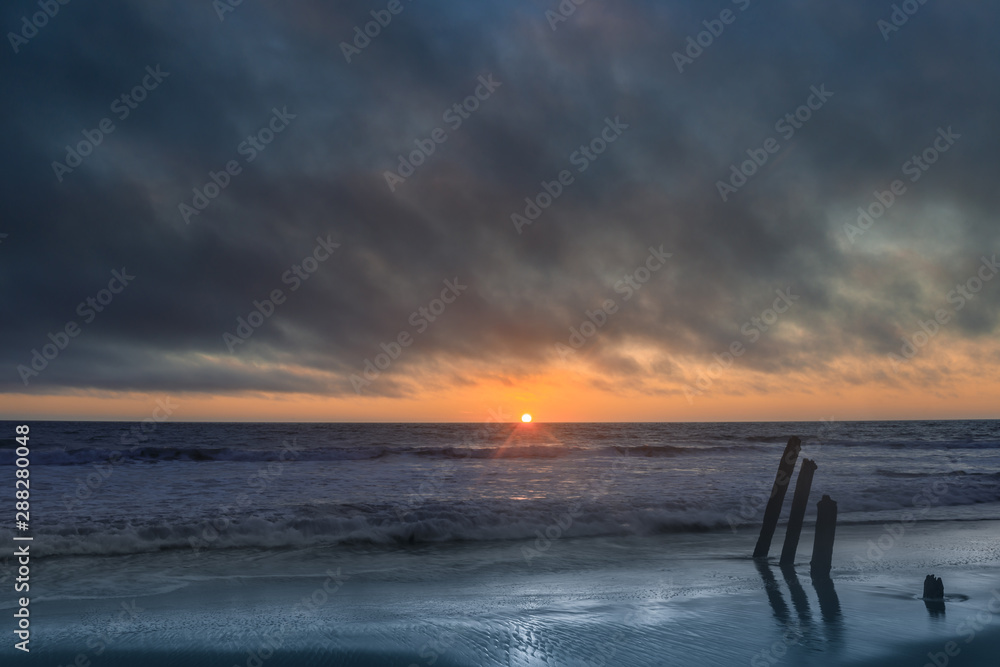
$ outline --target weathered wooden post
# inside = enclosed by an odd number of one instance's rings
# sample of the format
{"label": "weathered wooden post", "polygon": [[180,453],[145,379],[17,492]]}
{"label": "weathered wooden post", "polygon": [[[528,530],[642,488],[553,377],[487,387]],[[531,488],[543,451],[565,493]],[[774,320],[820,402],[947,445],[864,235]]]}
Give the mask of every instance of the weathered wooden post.
{"label": "weathered wooden post", "polygon": [[816,578],[829,578],[832,564],[832,555],[836,528],[837,514],[837,503],[827,495],[823,495],[822,499],[817,504],[817,517],[813,553],[811,564],[811,577]]}
{"label": "weathered wooden post", "polygon": [[800,468],[793,498],[791,511],[779,564],[782,567],[793,567],[801,532],[802,525],[807,506],[813,478],[817,465],[811,459],[804,459]]}
{"label": "weathered wooden post", "polygon": [[779,517],[784,497],[794,469],[801,446],[801,440],[797,437],[792,435],[787,444],[780,462],[769,500],[765,512],[761,532],[753,554],[753,558],[767,558],[770,546]]}
{"label": "weathered wooden post", "polygon": [[944,600],[944,593],[943,580],[932,574],[925,577],[923,591],[923,599],[928,600]]}
{"label": "weathered wooden post", "polygon": [[928,611],[932,617],[939,617],[945,615],[946,611],[944,593],[943,580],[932,574],[925,576],[923,591],[923,600]]}

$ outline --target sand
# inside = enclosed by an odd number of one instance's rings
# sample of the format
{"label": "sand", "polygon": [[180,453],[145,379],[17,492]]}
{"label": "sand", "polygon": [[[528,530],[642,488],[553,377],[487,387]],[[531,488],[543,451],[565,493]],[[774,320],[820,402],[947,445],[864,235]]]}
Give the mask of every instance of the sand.
{"label": "sand", "polygon": [[[1000,613],[1000,591],[1000,521],[924,522],[903,531],[877,524],[839,526],[835,551],[832,589],[814,586],[807,572],[813,533],[804,529],[794,574],[749,559],[756,537],[754,529],[627,538],[561,539],[527,560],[522,542],[378,547],[318,547],[272,551],[234,550],[159,553],[139,556],[39,559],[32,607],[34,632],[30,657],[14,650],[11,637],[0,650],[5,664],[83,665],[79,656],[93,665],[268,665],[692,665],[1000,665]],[[919,599],[925,574],[943,576],[947,597],[942,610]],[[779,554],[784,530],[779,528],[772,551],[772,562]]]}

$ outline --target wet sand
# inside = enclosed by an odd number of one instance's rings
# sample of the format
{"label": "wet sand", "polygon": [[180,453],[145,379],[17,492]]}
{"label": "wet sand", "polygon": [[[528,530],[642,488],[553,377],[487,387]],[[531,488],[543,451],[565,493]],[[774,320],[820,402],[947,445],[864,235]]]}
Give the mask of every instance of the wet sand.
{"label": "wet sand", "polygon": [[[784,531],[779,528],[769,565],[751,560],[755,530],[676,534],[653,537],[562,539],[528,559],[522,542],[406,546],[397,548],[321,547],[275,551],[219,550],[194,558],[186,551],[136,556],[42,559],[38,569],[38,593],[32,605],[35,632],[30,657],[12,650],[12,642],[0,649],[5,661],[16,652],[20,664],[69,665],[82,655],[94,665],[401,665],[913,665],[992,665],[1000,653],[1000,576],[1000,521],[923,522],[888,540],[883,524],[838,526],[832,584],[813,583],[807,568],[813,533],[804,529],[794,571],[774,566]],[[947,598],[943,605],[929,605],[919,598],[925,574],[943,576]]]}

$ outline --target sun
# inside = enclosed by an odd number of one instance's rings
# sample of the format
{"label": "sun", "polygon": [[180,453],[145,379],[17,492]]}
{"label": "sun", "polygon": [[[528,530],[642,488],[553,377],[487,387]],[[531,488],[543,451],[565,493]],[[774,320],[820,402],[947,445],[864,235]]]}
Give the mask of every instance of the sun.
{"label": "sun", "polygon": [[525,423],[528,423],[532,421],[532,417],[530,414],[526,413],[521,416],[521,421]]}

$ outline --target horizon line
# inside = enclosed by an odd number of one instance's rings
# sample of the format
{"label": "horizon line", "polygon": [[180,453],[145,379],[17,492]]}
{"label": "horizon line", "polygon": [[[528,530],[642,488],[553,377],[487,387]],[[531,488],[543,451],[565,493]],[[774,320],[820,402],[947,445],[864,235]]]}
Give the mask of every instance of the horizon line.
{"label": "horizon line", "polygon": [[[341,424],[364,425],[450,425],[479,424],[511,424],[527,426],[545,424],[774,424],[801,423],[865,423],[888,422],[943,422],[1000,421],[1000,417],[974,417],[968,418],[883,419],[779,420],[706,420],[636,421],[562,421],[558,420],[546,421],[534,420],[525,424],[518,419],[510,421],[399,421],[333,421],[311,420],[286,421],[280,420],[165,420],[157,424],[320,424],[337,425]],[[142,423],[144,419],[70,419],[40,418],[18,419],[0,418],[0,422],[43,423],[78,422],[109,423]]]}

